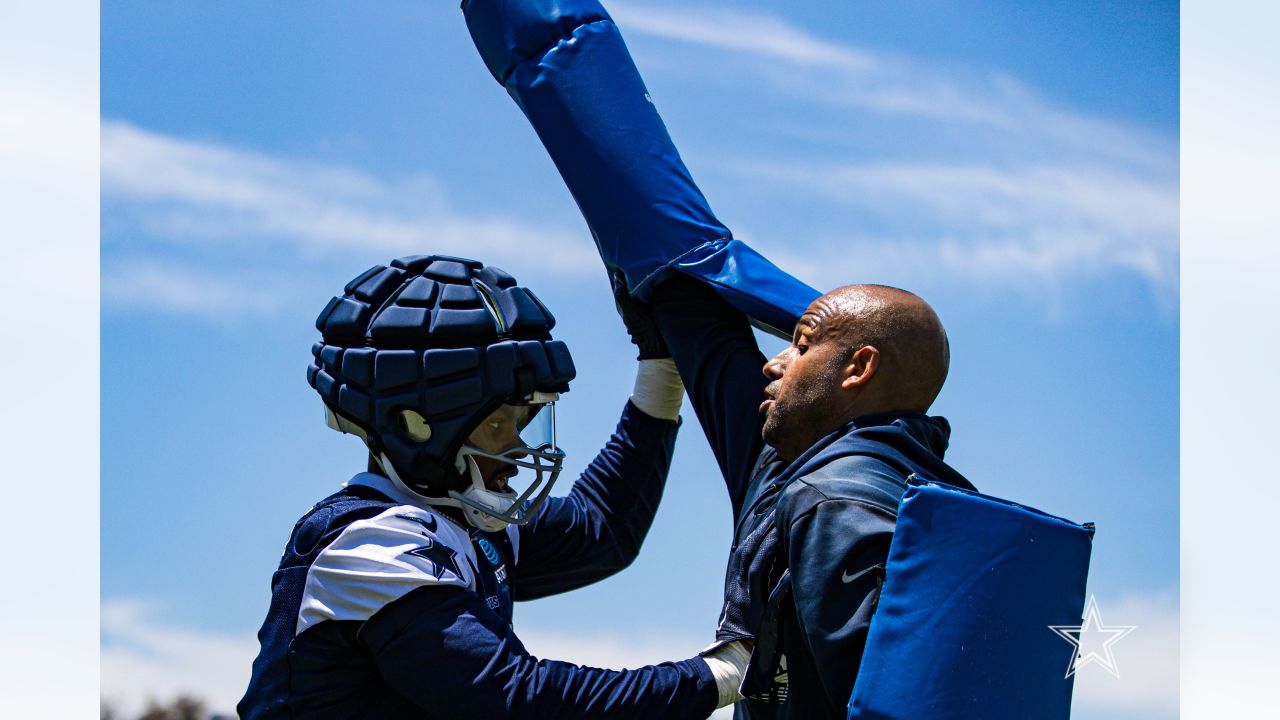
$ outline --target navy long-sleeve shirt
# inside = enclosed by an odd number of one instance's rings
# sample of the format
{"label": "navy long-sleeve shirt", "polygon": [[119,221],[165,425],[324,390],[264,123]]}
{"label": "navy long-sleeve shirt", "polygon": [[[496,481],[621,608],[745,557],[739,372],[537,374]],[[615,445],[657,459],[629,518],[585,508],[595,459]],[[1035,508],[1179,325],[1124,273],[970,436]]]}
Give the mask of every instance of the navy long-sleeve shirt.
{"label": "navy long-sleeve shirt", "polygon": [[714,708],[718,692],[705,662],[695,659],[618,672],[531,657],[512,629],[513,602],[569,591],[607,577],[629,564],[638,552],[661,499],[677,429],[677,424],[652,418],[628,403],[614,435],[565,497],[551,497],[528,525],[490,534],[465,527],[407,495],[380,474],[360,473],[338,492],[317,504],[295,526],[272,584],[272,603],[259,635],[261,650],[238,714],[246,720],[262,718],[705,718]]}

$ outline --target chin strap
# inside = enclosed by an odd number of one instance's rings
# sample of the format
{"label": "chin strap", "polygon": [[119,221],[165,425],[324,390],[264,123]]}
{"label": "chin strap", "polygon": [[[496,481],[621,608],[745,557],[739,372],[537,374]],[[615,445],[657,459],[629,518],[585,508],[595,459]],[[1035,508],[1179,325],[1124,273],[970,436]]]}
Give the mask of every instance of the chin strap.
{"label": "chin strap", "polygon": [[[456,461],[458,472],[466,472],[470,480],[470,485],[463,492],[450,491],[450,495],[464,495],[471,501],[488,507],[500,513],[508,512],[519,496],[514,492],[502,493],[489,490],[485,485],[483,477],[469,447],[464,445],[458,454]],[[469,524],[485,532],[495,532],[505,529],[510,523],[484,512],[457,499],[451,497],[445,499],[449,505],[461,508]]]}
{"label": "chin strap", "polygon": [[[464,517],[471,526],[486,532],[497,532],[506,528],[509,523],[470,506],[453,497],[433,497],[425,496],[412,489],[402,480],[388,457],[383,453],[376,457],[379,466],[397,488],[424,503],[435,506],[446,506],[460,509]],[[465,470],[470,476],[471,484],[462,494],[451,490],[451,495],[466,495],[475,502],[498,508],[505,513],[515,498],[514,492],[508,500],[502,493],[495,493],[484,488],[483,479],[475,462],[464,449],[459,452],[458,464],[465,464],[465,468],[459,468],[460,472]]]}
{"label": "chin strap", "polygon": [[383,473],[387,476],[398,489],[421,502],[425,504],[457,506],[457,502],[447,498],[438,498],[425,496],[413,489],[404,482],[385,453],[375,454],[375,459]]}
{"label": "chin strap", "polygon": [[[471,448],[465,446],[459,451],[456,461],[457,470],[470,478],[470,484],[463,492],[451,491],[449,497],[432,497],[421,494],[404,482],[385,453],[376,453],[374,457],[381,470],[399,490],[425,504],[459,508],[469,524],[478,529],[488,532],[499,532],[511,524],[459,500],[456,496],[465,496],[472,502],[492,509],[500,513],[508,512],[519,496],[514,492],[502,493],[489,490],[485,486],[483,477],[471,453]],[[367,431],[326,407],[326,424],[332,429],[359,437],[368,444],[369,438]]]}

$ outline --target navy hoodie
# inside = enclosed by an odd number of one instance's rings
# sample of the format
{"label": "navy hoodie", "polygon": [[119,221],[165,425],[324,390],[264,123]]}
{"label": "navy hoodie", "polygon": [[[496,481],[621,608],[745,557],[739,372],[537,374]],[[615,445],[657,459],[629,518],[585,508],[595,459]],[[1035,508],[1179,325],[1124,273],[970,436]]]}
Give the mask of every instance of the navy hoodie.
{"label": "navy hoodie", "polygon": [[858,418],[828,435],[791,463],[779,459],[775,450],[766,446],[759,456],[738,521],[726,581],[726,603],[717,636],[722,641],[743,637],[756,637],[756,647],[743,689],[749,700],[738,705],[737,717],[766,718],[844,717],[878,598],[901,497],[912,475],[974,490],[972,485],[942,460],[951,430],[945,419],[916,413],[893,413]]}

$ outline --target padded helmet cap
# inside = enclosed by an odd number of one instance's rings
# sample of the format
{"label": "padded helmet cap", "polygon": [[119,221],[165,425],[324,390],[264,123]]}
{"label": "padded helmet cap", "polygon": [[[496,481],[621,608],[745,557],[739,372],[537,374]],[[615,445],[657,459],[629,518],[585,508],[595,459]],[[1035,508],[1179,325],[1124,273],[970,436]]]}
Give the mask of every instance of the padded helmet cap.
{"label": "padded helmet cap", "polygon": [[314,345],[306,379],[332,410],[363,429],[373,454],[386,454],[405,483],[424,496],[439,497],[467,483],[454,464],[457,453],[475,426],[503,402],[518,402],[535,392],[564,393],[577,372],[565,343],[550,338],[556,320],[535,295],[504,271],[473,260],[437,255],[404,257],[366,270],[345,286],[343,294],[330,300],[315,321],[323,339]]}

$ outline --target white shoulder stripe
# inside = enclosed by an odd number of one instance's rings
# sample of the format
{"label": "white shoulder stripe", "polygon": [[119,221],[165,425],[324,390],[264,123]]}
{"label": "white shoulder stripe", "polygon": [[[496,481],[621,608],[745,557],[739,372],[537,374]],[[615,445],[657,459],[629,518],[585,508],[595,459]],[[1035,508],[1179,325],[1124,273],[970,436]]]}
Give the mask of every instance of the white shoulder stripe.
{"label": "white shoulder stripe", "polygon": [[476,582],[471,566],[475,563],[474,551],[466,532],[449,520],[430,510],[408,505],[392,508],[373,518],[352,523],[315,559],[308,572],[294,634],[326,620],[366,620],[382,608],[419,587],[431,585],[450,585],[473,590]]}

